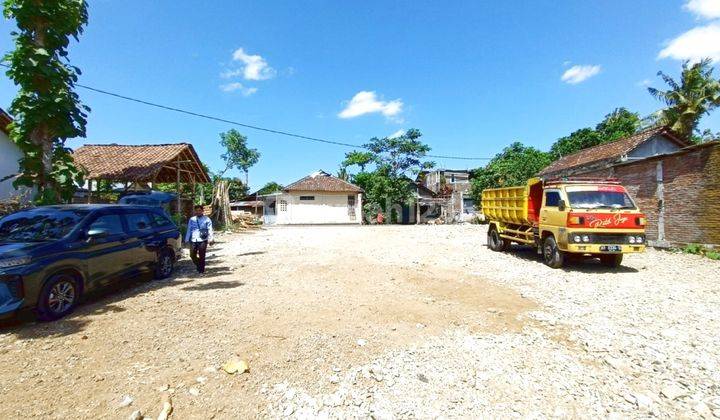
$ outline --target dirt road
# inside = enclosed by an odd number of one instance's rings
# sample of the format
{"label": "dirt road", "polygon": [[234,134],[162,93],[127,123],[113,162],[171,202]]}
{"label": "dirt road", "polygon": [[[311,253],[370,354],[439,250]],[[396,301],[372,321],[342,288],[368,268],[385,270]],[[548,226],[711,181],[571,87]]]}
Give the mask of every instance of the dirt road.
{"label": "dirt road", "polygon": [[[252,233],[220,236],[218,244],[209,251],[209,272],[202,277],[193,273],[187,260],[181,263],[177,275],[168,281],[130,282],[115,292],[94,298],[65,320],[44,324],[26,322],[0,331],[0,418],[127,418],[136,410],[155,418],[164,394],[172,397],[175,418],[233,418],[299,416],[339,417],[526,416],[720,416],[720,263],[694,256],[653,251],[627,258],[621,270],[610,270],[595,264],[578,264],[561,271],[547,268],[528,249],[500,255],[485,248],[485,229],[480,226],[398,226],[390,227],[315,227],[273,228]],[[230,376],[218,367],[233,356],[248,360],[251,372]]]}

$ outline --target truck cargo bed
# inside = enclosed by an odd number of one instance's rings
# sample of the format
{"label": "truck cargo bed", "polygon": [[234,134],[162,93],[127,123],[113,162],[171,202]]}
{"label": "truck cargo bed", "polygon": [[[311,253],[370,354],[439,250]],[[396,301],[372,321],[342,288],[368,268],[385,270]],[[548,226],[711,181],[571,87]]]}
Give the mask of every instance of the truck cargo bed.
{"label": "truck cargo bed", "polygon": [[537,224],[540,208],[542,201],[542,184],[540,179],[532,178],[525,186],[518,186],[501,188],[489,189],[484,190],[482,194],[482,209],[483,213],[487,219],[507,223],[522,225],[533,225]]}

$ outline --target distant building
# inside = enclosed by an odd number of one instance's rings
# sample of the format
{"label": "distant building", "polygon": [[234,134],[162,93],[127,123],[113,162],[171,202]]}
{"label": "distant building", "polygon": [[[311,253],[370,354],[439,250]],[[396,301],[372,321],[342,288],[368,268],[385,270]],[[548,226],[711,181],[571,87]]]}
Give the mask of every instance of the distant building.
{"label": "distant building", "polygon": [[466,221],[474,217],[476,212],[475,203],[470,194],[471,185],[470,182],[470,171],[466,170],[437,169],[430,171],[423,171],[418,174],[416,182],[434,193],[436,198],[436,203],[438,198],[444,198],[444,201],[441,205],[441,217],[445,219],[449,222],[456,221]]}
{"label": "distant building", "polygon": [[359,187],[327,173],[319,170],[285,187],[281,192],[260,196],[264,202],[264,223],[269,224],[287,225],[292,224],[362,224],[362,196],[363,190]]}
{"label": "distant building", "polygon": [[0,108],[0,202],[10,201],[18,197],[29,199],[32,192],[27,188],[22,187],[16,190],[12,185],[19,173],[19,160],[23,157],[23,153],[13,141],[9,139],[8,125],[12,122],[12,117]]}
{"label": "distant building", "polygon": [[720,142],[715,141],[692,145],[681,139],[664,126],[643,131],[631,136],[583,150],[560,159],[541,171],[539,175],[546,179],[572,176],[616,178],[621,181],[648,219],[646,231],[649,244],[662,247],[692,243],[720,246]]}

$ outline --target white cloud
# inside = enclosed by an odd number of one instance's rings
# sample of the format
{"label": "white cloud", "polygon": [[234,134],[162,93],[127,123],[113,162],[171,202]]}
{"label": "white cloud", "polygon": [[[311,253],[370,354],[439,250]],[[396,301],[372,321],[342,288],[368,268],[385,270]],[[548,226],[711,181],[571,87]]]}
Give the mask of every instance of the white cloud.
{"label": "white cloud", "polygon": [[390,139],[399,137],[405,134],[406,132],[406,130],[402,129],[400,129],[388,136]]}
{"label": "white cloud", "polygon": [[668,42],[666,47],[659,52],[658,59],[671,58],[683,61],[688,60],[693,63],[697,62],[705,58],[709,58],[714,62],[720,62],[720,23],[713,23],[708,25],[694,28],[682,34]]}
{"label": "white cloud", "polygon": [[709,19],[713,19],[720,18],[720,0],[688,0],[686,4],[682,7],[685,9],[693,13],[701,18]]}
{"label": "white cloud", "polygon": [[243,64],[242,68],[237,70],[229,70],[224,72],[222,76],[227,78],[242,75],[244,79],[257,81],[270,79],[276,75],[276,70],[269,66],[267,62],[262,56],[247,54],[243,48],[238,48],[233,54],[233,60]]}
{"label": "white cloud", "polygon": [[562,81],[571,84],[577,84],[582,82],[600,73],[602,67],[598,65],[575,65],[570,68],[564,72],[561,78]]}
{"label": "white cloud", "polygon": [[388,101],[379,100],[374,91],[360,91],[348,102],[346,107],[338,114],[338,118],[348,119],[371,113],[380,113],[388,118],[398,120],[398,116],[402,112],[403,102],[399,99]]}
{"label": "white cloud", "polygon": [[232,92],[239,91],[244,96],[249,96],[257,92],[258,89],[254,87],[246,87],[238,82],[233,82],[225,84],[220,86],[220,89],[225,92]]}
{"label": "white cloud", "polygon": [[649,87],[652,83],[653,82],[649,79],[644,79],[641,81],[637,82],[637,84],[636,84],[638,87],[645,88]]}

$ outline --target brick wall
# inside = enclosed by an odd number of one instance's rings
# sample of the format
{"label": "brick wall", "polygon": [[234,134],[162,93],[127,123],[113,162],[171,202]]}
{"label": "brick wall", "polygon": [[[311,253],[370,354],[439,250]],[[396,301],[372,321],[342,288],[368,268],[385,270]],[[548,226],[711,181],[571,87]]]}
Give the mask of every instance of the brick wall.
{"label": "brick wall", "polygon": [[720,144],[715,144],[709,147],[700,148],[678,155],[671,155],[662,159],[663,163],[665,190],[665,232],[667,241],[675,243],[696,243],[720,245]]}
{"label": "brick wall", "polygon": [[658,194],[657,172],[658,164],[662,165],[664,207],[664,224],[665,242],[674,245],[693,243],[720,245],[720,143],[715,142],[688,149],[682,152],[619,165],[605,169],[582,173],[582,176],[605,177],[617,177],[627,189],[641,210],[647,215],[648,221],[646,233],[649,240],[658,241],[658,224],[660,205]]}

